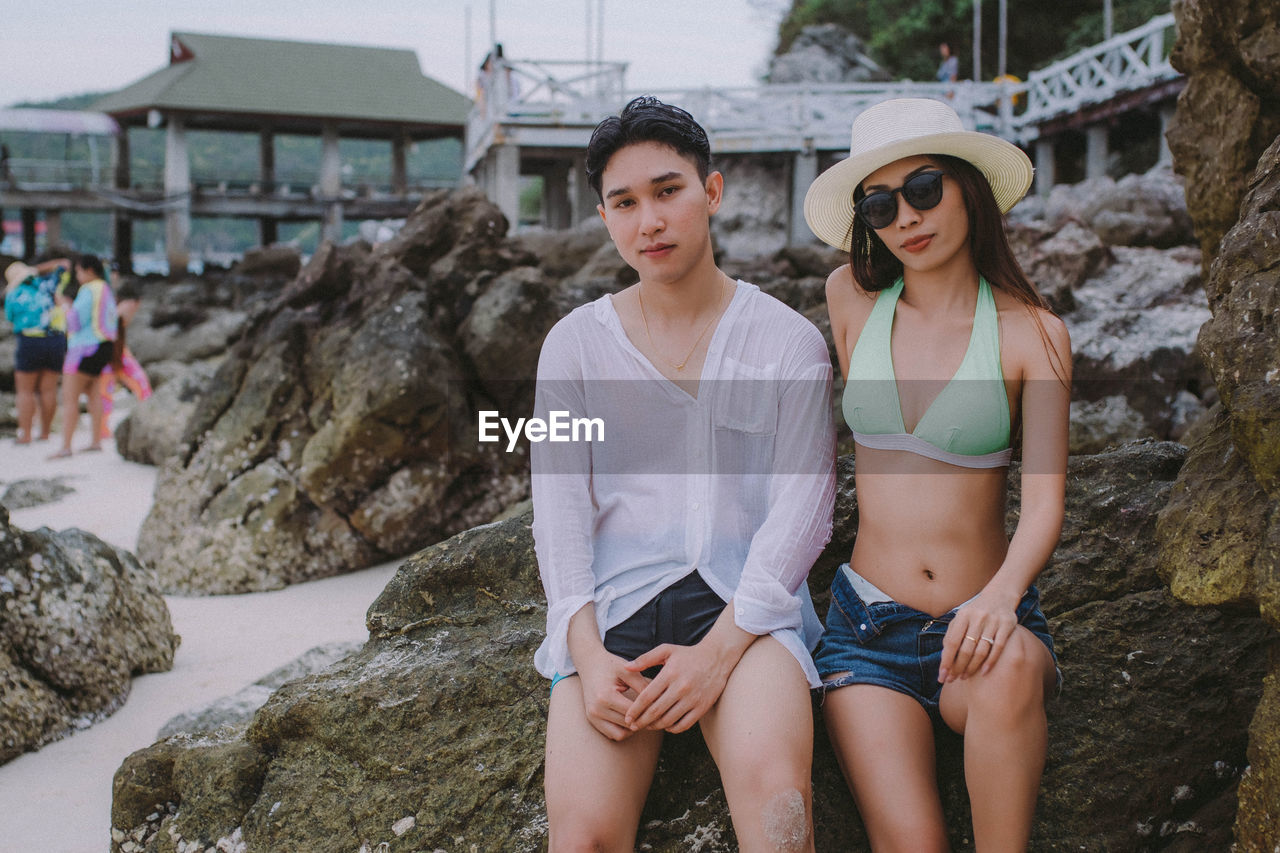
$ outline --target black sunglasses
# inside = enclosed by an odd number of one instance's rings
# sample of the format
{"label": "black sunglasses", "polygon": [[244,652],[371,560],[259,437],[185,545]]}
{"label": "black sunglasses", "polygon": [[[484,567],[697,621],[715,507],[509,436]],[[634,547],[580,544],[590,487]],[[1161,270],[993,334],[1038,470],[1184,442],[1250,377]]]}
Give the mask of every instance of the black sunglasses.
{"label": "black sunglasses", "polygon": [[913,208],[918,211],[930,210],[942,200],[944,171],[924,171],[906,180],[902,186],[891,190],[878,190],[868,194],[854,204],[855,211],[870,228],[878,230],[888,227],[897,219],[898,205],[894,194],[899,194]]}

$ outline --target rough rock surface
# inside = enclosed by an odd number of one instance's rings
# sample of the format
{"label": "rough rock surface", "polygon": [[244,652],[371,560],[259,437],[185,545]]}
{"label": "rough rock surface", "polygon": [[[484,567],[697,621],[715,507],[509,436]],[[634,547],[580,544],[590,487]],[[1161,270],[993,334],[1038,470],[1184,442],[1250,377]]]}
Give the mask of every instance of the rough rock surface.
{"label": "rough rock surface", "polygon": [[153,573],[142,566],[133,556],[75,528],[56,533],[46,528],[25,532],[8,524],[8,511],[0,505],[0,764],[113,713],[126,700],[133,675],[169,670],[178,641]]}
{"label": "rough rock surface", "polygon": [[362,243],[338,249],[327,243],[280,297],[254,314],[248,329],[225,359],[186,427],[183,453],[170,459],[158,478],[155,504],[143,527],[140,556],[156,568],[167,590],[228,593],[267,588],[356,569],[407,552],[492,517],[527,493],[526,457],[478,444],[475,412],[530,392],[538,347],[548,328],[565,310],[530,254],[504,238],[506,223],[496,208],[475,191],[433,194],[395,237],[372,250]]}
{"label": "rough rock surface", "polygon": [[[1178,171],[1186,177],[1189,211],[1205,253],[1206,291],[1213,316],[1201,332],[1200,345],[1222,400],[1222,408],[1191,442],[1191,458],[1159,522],[1162,571],[1181,600],[1257,610],[1274,629],[1280,625],[1280,226],[1280,6],[1243,0],[1184,0],[1174,5],[1180,34],[1171,59],[1189,78],[1168,136]],[[1249,728],[1248,769],[1241,783],[1235,834],[1238,851],[1272,851],[1280,846],[1280,659],[1272,658],[1262,701]]]}
{"label": "rough rock surface", "polygon": [[14,481],[6,484],[3,492],[0,496],[0,504],[10,511],[51,503],[59,500],[69,494],[75,493],[75,489],[64,482],[67,478],[61,476],[47,479],[28,479]]}
{"label": "rough rock surface", "polygon": [[865,42],[854,33],[836,24],[805,26],[795,38],[787,53],[771,58],[767,81],[776,84],[816,82],[821,83],[881,81],[891,80],[891,76],[866,54]]}
{"label": "rough rock surface", "polygon": [[269,673],[238,692],[173,717],[162,726],[157,737],[163,739],[179,735],[187,737],[207,736],[221,729],[247,726],[255,712],[269,699],[273,692],[290,681],[320,672],[360,649],[363,644],[350,642],[336,642],[312,648],[293,661]]}
{"label": "rough rock surface", "polygon": [[1197,244],[1188,210],[1182,180],[1163,166],[1157,166],[1143,174],[1128,174],[1117,180],[1110,177],[1093,178],[1073,184],[1055,185],[1042,205],[1034,199],[1021,203],[1010,212],[1013,220],[1022,221],[1032,217],[1044,220],[1055,230],[1070,222],[1077,222],[1094,231],[1103,242],[1109,245],[1165,248]]}
{"label": "rough rock surface", "polygon": [[218,367],[218,361],[210,360],[203,362],[195,362],[176,374],[165,370],[165,381],[156,387],[151,397],[134,405],[128,416],[117,426],[114,434],[117,450],[126,459],[144,464],[161,465],[180,450],[187,423],[194,412],[202,395],[207,392]]}
{"label": "rough rock surface", "polygon": [[[201,849],[235,838],[248,852],[278,850],[539,850],[546,836],[541,767],[548,684],[530,666],[546,617],[527,515],[469,530],[420,553],[405,563],[367,613],[371,637],[363,649],[318,674],[287,683],[258,711],[247,728],[194,737],[174,736],[128,757],[115,776],[112,836],[137,840],[144,850]],[[1245,759],[1245,725],[1257,701],[1271,636],[1257,616],[1178,603],[1156,575],[1152,528],[1186,451],[1178,445],[1148,443],[1072,460],[1065,537],[1041,583],[1067,686],[1050,711],[1050,755],[1031,849],[1222,850],[1229,845],[1235,790]],[[641,850],[736,850],[717,773],[697,734],[670,738],[641,825]],[[867,850],[856,813],[816,716],[815,811],[818,850]],[[856,514],[849,459],[841,459],[836,537],[809,581],[821,593],[848,550]],[[969,844],[958,739],[942,739],[942,781],[955,846]]]}

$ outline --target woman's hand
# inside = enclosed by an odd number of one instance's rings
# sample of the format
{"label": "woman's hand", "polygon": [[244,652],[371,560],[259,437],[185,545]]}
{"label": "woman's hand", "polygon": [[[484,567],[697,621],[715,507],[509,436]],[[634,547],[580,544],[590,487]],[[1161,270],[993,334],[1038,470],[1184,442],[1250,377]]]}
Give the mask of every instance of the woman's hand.
{"label": "woman's hand", "polygon": [[991,671],[1017,626],[1016,610],[1021,597],[988,588],[958,610],[945,635],[938,679],[943,684],[981,673],[986,674]]}

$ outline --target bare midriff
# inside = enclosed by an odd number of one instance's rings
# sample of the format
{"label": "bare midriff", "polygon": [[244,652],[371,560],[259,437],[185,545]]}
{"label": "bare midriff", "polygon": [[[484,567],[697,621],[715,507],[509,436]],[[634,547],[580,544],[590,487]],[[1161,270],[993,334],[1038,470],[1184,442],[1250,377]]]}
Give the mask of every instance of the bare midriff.
{"label": "bare midriff", "polygon": [[876,450],[860,446],[856,450],[856,485],[858,504],[858,533],[850,559],[851,567],[895,601],[938,617],[980,592],[1001,565],[1009,545],[1004,526],[1008,468],[968,469],[898,450]]}

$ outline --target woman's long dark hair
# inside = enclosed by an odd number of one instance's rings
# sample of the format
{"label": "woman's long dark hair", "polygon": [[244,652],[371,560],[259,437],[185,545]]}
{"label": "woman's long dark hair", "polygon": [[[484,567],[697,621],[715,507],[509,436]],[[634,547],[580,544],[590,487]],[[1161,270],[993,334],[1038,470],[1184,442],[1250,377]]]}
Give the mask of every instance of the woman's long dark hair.
{"label": "woman's long dark hair", "polygon": [[[1033,282],[1029,280],[1012,251],[1005,232],[1003,215],[985,176],[968,161],[953,156],[929,154],[959,186],[969,222],[969,249],[978,273],[992,285],[1008,293],[1030,309],[1051,310]],[[851,232],[850,264],[855,281],[866,291],[875,292],[891,287],[903,274],[903,266],[874,231],[855,214]],[[1047,349],[1052,353],[1042,324],[1032,311]],[[860,184],[854,191],[855,204],[865,195]]]}

